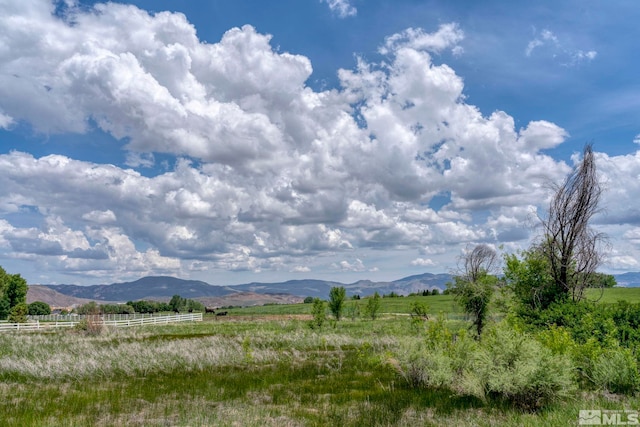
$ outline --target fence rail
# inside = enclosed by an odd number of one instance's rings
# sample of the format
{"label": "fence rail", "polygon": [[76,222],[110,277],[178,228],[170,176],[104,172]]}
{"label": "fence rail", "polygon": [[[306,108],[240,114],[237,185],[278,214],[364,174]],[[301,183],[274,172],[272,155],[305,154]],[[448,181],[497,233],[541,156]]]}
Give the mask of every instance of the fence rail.
{"label": "fence rail", "polygon": [[[59,314],[51,314],[49,315],[28,315],[27,318],[30,322],[38,321],[42,322],[69,321],[74,321],[76,322],[95,315]],[[123,314],[99,314],[105,320],[124,320],[154,317],[159,317],[168,316],[167,312],[163,313],[145,313]]]}
{"label": "fence rail", "polygon": [[[106,326],[121,327],[126,327],[156,324],[165,324],[189,321],[202,321],[203,317],[202,313],[192,313],[188,314],[180,314],[167,316],[145,317],[120,320],[106,320],[101,317],[91,320],[100,323]],[[80,321],[66,321],[44,322],[36,321],[27,323],[0,323],[0,332],[9,331],[31,331],[75,327]]]}

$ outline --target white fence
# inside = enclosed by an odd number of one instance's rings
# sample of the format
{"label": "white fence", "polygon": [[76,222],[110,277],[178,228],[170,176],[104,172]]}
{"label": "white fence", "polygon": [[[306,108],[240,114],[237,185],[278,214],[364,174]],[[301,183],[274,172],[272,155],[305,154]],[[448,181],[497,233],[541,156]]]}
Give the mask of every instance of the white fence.
{"label": "white fence", "polygon": [[[137,326],[155,324],[164,324],[189,321],[202,321],[203,317],[202,313],[191,313],[189,314],[181,314],[166,316],[149,317],[121,320],[107,320],[100,318],[96,320],[106,326],[123,327]],[[73,327],[79,323],[78,321],[69,321],[41,322],[37,321],[28,323],[0,323],[0,332],[9,331],[31,331]]]}
{"label": "white fence", "polygon": [[[28,315],[27,318],[31,323],[36,321],[45,322],[66,322],[70,321],[77,322],[86,318],[96,316],[94,315],[86,315],[68,314],[64,315],[60,314],[52,314],[48,315]],[[102,314],[100,315],[105,321],[110,320],[124,320],[154,317],[162,317],[167,315],[167,313],[136,313],[132,314]]]}

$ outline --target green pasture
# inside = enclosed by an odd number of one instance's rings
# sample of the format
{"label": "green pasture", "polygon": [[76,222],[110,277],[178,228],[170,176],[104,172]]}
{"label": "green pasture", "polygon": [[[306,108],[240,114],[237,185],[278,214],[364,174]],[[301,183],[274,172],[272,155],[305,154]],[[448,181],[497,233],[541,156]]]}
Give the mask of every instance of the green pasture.
{"label": "green pasture", "polygon": [[[596,393],[581,395],[574,400],[547,408],[540,412],[527,412],[504,404],[456,396],[445,390],[415,389],[397,371],[395,359],[407,346],[424,340],[424,336],[409,317],[387,316],[375,321],[362,320],[334,322],[320,330],[312,330],[306,321],[291,319],[276,320],[218,319],[197,323],[105,330],[94,335],[75,330],[46,333],[9,333],[0,335],[0,426],[8,426],[287,426],[540,426],[577,425],[579,410],[584,408],[615,409],[640,407],[639,398],[619,396],[614,400]],[[457,320],[452,327],[465,326]]]}
{"label": "green pasture", "polygon": [[587,298],[590,300],[605,304],[614,303],[617,301],[622,300],[632,303],[640,303],[640,287],[632,287],[628,288],[622,287],[612,287],[614,288],[598,289],[587,289]]}
{"label": "green pasture", "polygon": [[[640,409],[640,398],[636,396],[613,395],[596,390],[578,392],[569,400],[554,403],[537,412],[530,412],[503,402],[453,395],[451,390],[416,388],[399,367],[399,360],[407,360],[407,349],[423,346],[426,341],[426,330],[436,317],[448,318],[444,327],[453,332],[467,329],[469,325],[449,295],[381,298],[381,317],[375,320],[361,318],[327,321],[321,329],[312,329],[307,319],[288,315],[310,313],[311,304],[275,305],[228,310],[230,315],[224,317],[206,316],[204,322],[89,331],[75,329],[46,332],[0,333],[0,426],[266,426],[558,426],[577,425],[580,409]],[[640,303],[640,289],[613,288],[605,290],[599,303],[610,303],[620,299]],[[408,316],[415,301],[425,304],[432,315],[428,321]],[[348,301],[348,305],[366,304],[366,299]],[[283,315],[271,318],[264,315]]]}
{"label": "green pasture", "polygon": [[[385,298],[381,298],[381,307],[380,312],[384,314],[410,314],[414,303],[418,302],[426,306],[428,312],[432,315],[443,313],[457,317],[461,314],[461,309],[455,302],[452,295],[441,295],[431,296],[416,296]],[[227,309],[230,315],[289,315],[310,314],[312,304],[285,304],[281,305],[270,305]],[[603,304],[614,303],[619,300],[624,300],[630,303],[640,303],[640,288],[629,288],[616,287],[604,289],[587,289],[587,299]],[[345,307],[345,312],[350,307],[356,304],[360,305],[361,311],[365,308],[367,298],[359,300],[347,299]]]}
{"label": "green pasture", "polygon": [[[434,296],[417,296],[385,298],[380,298],[381,306],[380,312],[383,314],[410,314],[414,303],[418,302],[425,305],[429,313],[435,315],[439,313],[460,313],[460,309],[454,302],[452,295],[438,295]],[[312,304],[284,304],[282,305],[270,305],[227,309],[230,315],[286,315],[311,314]],[[345,304],[345,312],[349,311],[349,308],[358,304],[362,313],[367,302],[367,298],[363,298],[359,300],[348,299]]]}

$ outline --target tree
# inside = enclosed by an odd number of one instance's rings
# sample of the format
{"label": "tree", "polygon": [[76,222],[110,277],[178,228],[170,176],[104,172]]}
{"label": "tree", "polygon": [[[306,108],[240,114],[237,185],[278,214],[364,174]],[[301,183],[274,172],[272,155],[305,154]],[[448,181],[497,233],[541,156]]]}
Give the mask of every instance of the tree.
{"label": "tree", "polygon": [[22,302],[13,306],[10,311],[8,319],[9,323],[24,323],[27,321],[28,307],[26,302]]}
{"label": "tree", "polygon": [[0,320],[1,320],[7,319],[8,316],[10,311],[9,303],[8,299],[4,298],[0,298]]}
{"label": "tree", "polygon": [[472,325],[476,330],[478,338],[480,337],[485,324],[489,303],[498,282],[497,277],[491,274],[497,263],[497,255],[495,251],[487,245],[482,244],[476,246],[471,250],[462,255],[459,261],[462,266],[459,274],[454,276],[454,283],[451,289],[455,299],[472,319]]}
{"label": "tree", "polygon": [[318,328],[316,329],[321,329],[326,319],[325,312],[325,302],[318,298],[313,299],[312,313],[313,319],[310,324],[313,329]]}
{"label": "tree", "polygon": [[601,244],[604,238],[602,234],[594,232],[589,225],[591,218],[597,213],[602,191],[596,172],[595,156],[591,144],[587,144],[584,149],[582,161],[577,165],[562,185],[558,186],[548,208],[547,214],[541,221],[544,231],[543,240],[538,246],[548,262],[552,279],[553,292],[560,301],[570,297],[573,301],[580,301],[584,296],[584,291],[589,285],[591,278],[602,261]]}
{"label": "tree", "polygon": [[0,319],[6,319],[11,309],[18,304],[22,303],[26,303],[26,296],[28,287],[26,281],[18,274],[7,274],[5,270],[0,266]]}
{"label": "tree", "polygon": [[181,296],[176,294],[171,299],[169,303],[171,310],[177,313],[184,310],[187,304],[186,299],[182,298]]}
{"label": "tree", "polygon": [[101,312],[101,308],[95,301],[91,301],[87,303],[79,306],[75,309],[76,313],[80,315],[97,315]]}
{"label": "tree", "polygon": [[374,320],[378,317],[380,309],[381,304],[380,300],[380,296],[376,290],[373,296],[368,298],[367,303],[365,307],[365,312],[367,316]]}
{"label": "tree", "polygon": [[592,273],[588,279],[588,287],[593,288],[608,288],[615,287],[617,284],[615,277],[612,275],[601,273]]}
{"label": "tree", "polygon": [[18,304],[25,303],[26,305],[26,298],[28,287],[26,280],[22,278],[19,274],[8,275],[8,285],[6,289],[6,295],[9,301],[10,307],[14,307]]}
{"label": "tree", "polygon": [[50,306],[46,303],[41,301],[35,301],[35,302],[28,304],[28,314],[31,315],[47,315],[51,314],[51,310]]}
{"label": "tree", "polygon": [[505,264],[504,275],[507,283],[515,298],[523,308],[530,309],[545,309],[558,298],[555,291],[548,261],[542,252],[539,247],[534,246],[530,249],[521,253],[521,258],[513,254],[505,256]]}
{"label": "tree", "polygon": [[191,313],[194,312],[204,312],[205,308],[204,304],[199,301],[191,299],[188,299],[186,303],[186,307],[187,311]]}
{"label": "tree", "polygon": [[334,316],[338,321],[341,319],[345,301],[346,297],[346,291],[344,287],[332,287],[330,290],[329,308]]}

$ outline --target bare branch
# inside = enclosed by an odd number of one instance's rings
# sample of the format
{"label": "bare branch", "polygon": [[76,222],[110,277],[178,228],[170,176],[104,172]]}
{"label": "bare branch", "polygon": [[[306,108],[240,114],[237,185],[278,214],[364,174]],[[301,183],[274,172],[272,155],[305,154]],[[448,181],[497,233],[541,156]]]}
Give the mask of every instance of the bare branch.
{"label": "bare branch", "polygon": [[598,205],[603,191],[597,177],[595,159],[591,144],[586,144],[582,161],[556,190],[555,194],[550,203],[546,218],[541,220],[544,231],[544,240],[540,245],[545,257],[548,261],[558,294],[570,296],[575,301],[582,299],[590,276],[602,262],[602,256],[599,244],[604,238],[602,234],[594,232],[589,226],[590,219],[599,211]]}

